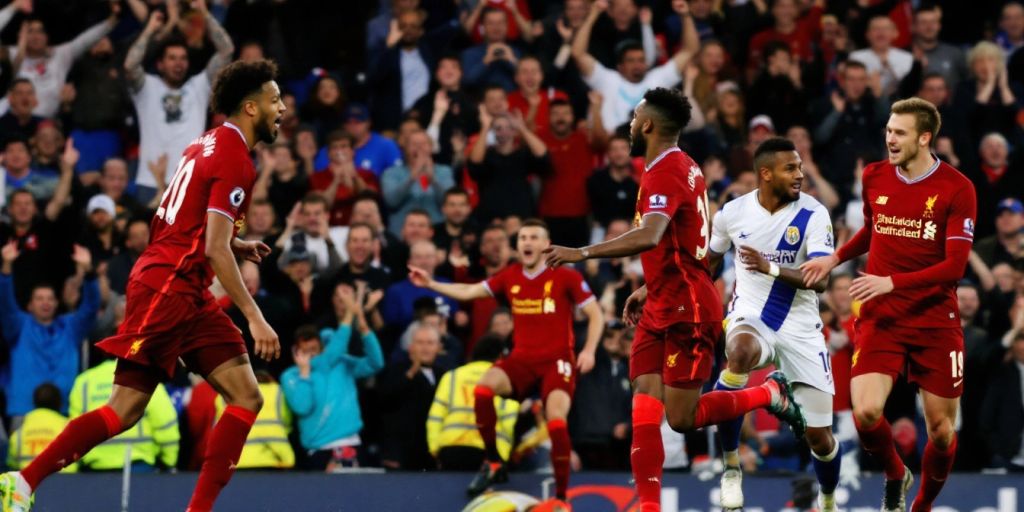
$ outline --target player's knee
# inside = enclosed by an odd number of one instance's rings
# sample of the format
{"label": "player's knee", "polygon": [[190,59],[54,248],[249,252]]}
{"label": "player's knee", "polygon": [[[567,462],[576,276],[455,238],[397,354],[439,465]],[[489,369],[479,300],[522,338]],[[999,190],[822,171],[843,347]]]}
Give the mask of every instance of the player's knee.
{"label": "player's knee", "polygon": [[834,441],[830,429],[824,428],[809,428],[805,435],[805,439],[811,450],[820,456],[828,455],[832,450]]}
{"label": "player's knee", "polygon": [[256,413],[260,412],[264,404],[264,399],[258,388],[253,388],[252,390],[248,390],[238,396],[231,397],[228,401],[228,404],[243,408]]}
{"label": "player's knee", "polygon": [[667,414],[667,420],[670,426],[675,432],[682,433],[692,430],[694,425],[694,418],[692,414],[688,414],[681,412],[674,412]]}
{"label": "player's knee", "polygon": [[953,422],[945,417],[939,420],[932,422],[927,422],[927,433],[930,440],[939,448],[944,450],[951,444],[955,433]]}
{"label": "player's knee", "polygon": [[756,366],[760,355],[759,346],[755,343],[736,343],[729,346],[727,351],[728,361],[728,368],[730,372],[740,374],[747,373]]}
{"label": "player's knee", "polygon": [[870,428],[876,425],[883,415],[883,406],[868,403],[855,408],[854,415],[858,428]]}

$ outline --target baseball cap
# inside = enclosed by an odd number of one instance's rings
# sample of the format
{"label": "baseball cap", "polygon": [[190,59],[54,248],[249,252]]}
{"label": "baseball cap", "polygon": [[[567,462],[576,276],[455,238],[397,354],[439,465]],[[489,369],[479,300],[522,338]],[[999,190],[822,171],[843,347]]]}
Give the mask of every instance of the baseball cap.
{"label": "baseball cap", "polygon": [[775,128],[773,122],[769,116],[762,114],[753,117],[749,123],[748,129],[752,131],[759,127],[774,132]]}
{"label": "baseball cap", "polygon": [[109,196],[105,194],[96,194],[88,201],[86,210],[88,215],[97,210],[102,210],[107,212],[111,217],[116,216],[116,205],[113,199]]}
{"label": "baseball cap", "polygon": [[280,266],[283,268],[294,262],[306,261],[312,264],[314,261],[314,255],[304,247],[299,247],[293,246],[283,253],[281,257]]}
{"label": "baseball cap", "polygon": [[369,112],[367,107],[360,103],[351,103],[345,110],[345,120],[346,122],[354,120],[362,122],[369,120]]}
{"label": "baseball cap", "polygon": [[1020,200],[1013,198],[1005,198],[998,203],[996,210],[997,215],[1002,213],[1005,211],[1010,211],[1014,213],[1024,213],[1024,205]]}

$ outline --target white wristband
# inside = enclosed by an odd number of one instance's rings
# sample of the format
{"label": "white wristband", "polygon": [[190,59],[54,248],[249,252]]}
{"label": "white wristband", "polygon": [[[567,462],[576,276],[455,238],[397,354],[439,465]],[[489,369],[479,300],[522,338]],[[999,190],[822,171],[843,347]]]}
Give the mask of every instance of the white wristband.
{"label": "white wristband", "polygon": [[776,278],[780,275],[781,271],[780,267],[774,262],[770,262],[769,273],[769,275]]}

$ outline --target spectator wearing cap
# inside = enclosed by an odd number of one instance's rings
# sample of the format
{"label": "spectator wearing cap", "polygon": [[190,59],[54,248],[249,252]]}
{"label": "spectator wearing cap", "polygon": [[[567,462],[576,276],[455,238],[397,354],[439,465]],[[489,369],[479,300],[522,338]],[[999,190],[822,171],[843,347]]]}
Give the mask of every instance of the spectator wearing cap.
{"label": "spectator wearing cap", "polygon": [[[616,47],[617,68],[614,72],[606,67],[588,52],[593,27],[604,9],[608,7],[607,2],[594,2],[586,20],[576,33],[572,48],[572,54],[586,84],[591,88],[599,92],[604,99],[601,112],[603,124],[608,130],[612,130],[629,121],[632,116],[635,105],[639,103],[646,91],[655,87],[673,87],[681,81],[687,66],[699,50],[699,38],[687,2],[673,3],[684,22],[683,36],[680,49],[665,63],[653,69],[649,68],[644,47],[637,41],[624,41]],[[692,121],[686,131],[703,127],[703,116],[699,109],[694,109]],[[684,87],[692,89],[692,80],[687,80]],[[692,97],[691,89],[686,96]]]}
{"label": "spectator wearing cap", "polygon": [[974,250],[990,269],[1001,263],[1013,264],[1016,259],[1024,256],[1024,250],[1022,250],[1024,223],[1024,206],[1020,200],[1015,198],[1005,198],[996,205],[995,234],[982,239],[975,243]]}
{"label": "spectator wearing cap", "polygon": [[[454,300],[427,289],[415,286],[407,277],[388,287],[381,305],[381,311],[384,322],[399,334],[414,320],[414,304],[420,297],[431,297],[438,305],[438,309],[443,312],[446,307],[448,316],[452,317],[458,310],[458,305]],[[438,264],[436,247],[428,238],[411,244],[409,254],[408,265],[421,268],[433,276]],[[451,282],[447,279],[438,277],[439,282]]]}
{"label": "spectator wearing cap", "polygon": [[878,95],[882,92],[868,86],[869,77],[866,66],[859,61],[849,60],[843,66],[839,88],[826,98],[821,98],[810,105],[809,120],[819,120],[813,132],[815,146],[823,149],[822,167],[828,180],[834,184],[844,199],[850,198],[850,187],[854,181],[854,169],[857,160],[865,155],[875,155],[883,145],[883,128],[889,117],[889,98]]}
{"label": "spectator wearing cap", "polygon": [[541,88],[544,84],[544,71],[540,60],[533,56],[524,56],[517,64],[514,78],[517,88],[508,95],[509,111],[522,113],[525,124],[532,130],[539,133],[547,129],[548,111],[550,103],[554,100],[568,100],[568,96],[563,92],[553,87]]}
{"label": "spectator wearing cap", "polygon": [[913,57],[908,51],[894,47],[893,43],[898,35],[898,31],[894,22],[887,15],[873,17],[869,23],[866,34],[869,47],[852,52],[849,58],[865,65],[869,75],[879,74],[881,79],[881,94],[886,96],[894,94],[899,83],[910,71],[913,65]]}
{"label": "spectator wearing cap", "polygon": [[1007,198],[1021,198],[1024,190],[1024,155],[1011,156],[1008,140],[997,131],[985,135],[981,140],[976,158],[964,158],[964,163],[960,168],[974,185],[979,206],[976,221],[976,241],[993,233],[997,212],[992,206]]}
{"label": "spectator wearing cap", "polygon": [[131,219],[139,216],[143,216],[145,212],[145,207],[139,204],[135,197],[127,193],[130,179],[130,174],[127,162],[120,158],[108,158],[101,166],[99,173],[91,172],[79,176],[80,182],[83,176],[90,175],[91,184],[82,183],[85,185],[84,196],[89,197],[99,194],[104,194],[110,197],[116,203],[117,218],[121,228]]}
{"label": "spectator wearing cap", "polygon": [[[463,50],[461,57],[462,67],[464,71],[463,84],[470,88],[481,88],[485,85],[492,84],[498,85],[508,92],[515,88],[514,74],[518,61],[522,54],[520,50],[511,44],[508,35],[508,13],[500,8],[485,6],[480,15],[482,30],[482,39],[480,43]],[[479,2],[482,4],[490,2]]]}
{"label": "spectator wearing cap", "polygon": [[[352,103],[346,109],[344,130],[355,138],[355,165],[359,168],[370,170],[374,175],[379,177],[388,167],[401,164],[401,153],[397,145],[394,141],[371,130],[370,112],[364,104]],[[329,162],[327,147],[321,149],[317,156],[315,163],[315,169],[326,169]]]}
{"label": "spectator wearing cap", "polygon": [[359,167],[355,160],[355,137],[343,130],[336,130],[327,137],[327,146],[329,161],[328,166],[309,177],[309,189],[321,194],[330,206],[330,224],[334,226],[350,224],[352,205],[356,197],[364,193],[376,195],[380,188],[376,174],[368,169]]}
{"label": "spectator wearing cap", "polygon": [[408,136],[404,149],[404,159],[402,164],[390,167],[381,176],[382,195],[390,213],[389,229],[394,233],[400,232],[407,214],[415,210],[425,211],[429,215],[431,225],[442,221],[441,205],[446,191],[455,185],[454,174],[449,166],[435,163],[432,157],[433,145],[431,138],[425,131],[419,130]]}
{"label": "spectator wearing cap", "polygon": [[748,105],[750,112],[767,115],[774,121],[779,132],[785,132],[790,126],[802,124],[805,117],[807,96],[802,80],[800,63],[790,52],[789,46],[779,40],[768,44],[763,51],[764,65],[751,86],[748,97]]}
{"label": "spectator wearing cap", "polygon": [[80,243],[90,251],[93,260],[97,266],[110,260],[120,249],[122,245],[122,233],[116,229],[115,220],[117,214],[115,200],[104,194],[98,194],[89,199],[86,209],[87,222]]}
{"label": "spectator wearing cap", "polygon": [[316,79],[311,87],[313,93],[301,109],[300,116],[302,120],[313,128],[318,144],[323,144],[329,134],[344,124],[346,114],[345,105],[345,100],[338,77],[324,73]]}
{"label": "spectator wearing cap", "polygon": [[38,103],[34,85],[28,78],[18,77],[11,82],[7,89],[8,111],[0,117],[0,142],[5,142],[12,139],[18,139],[27,140],[35,134],[38,123],[42,121],[42,117],[34,114],[33,112]]}
{"label": "spectator wearing cap", "polygon": [[[551,172],[543,175],[541,192],[538,204],[538,212],[548,225],[552,242],[575,247],[587,245],[590,231],[587,218],[592,210],[588,195],[580,192],[585,191],[587,182],[593,172],[595,159],[607,139],[601,120],[601,99],[599,93],[591,93],[590,127],[576,127],[572,105],[566,100],[556,100],[550,103],[546,128],[540,132],[539,137],[548,149],[548,153],[551,163]],[[567,195],[566,191],[577,191]]]}
{"label": "spectator wearing cap", "polygon": [[416,102],[428,93],[431,80],[431,71],[435,68],[440,51],[455,34],[457,28],[452,24],[428,34],[423,29],[428,14],[424,10],[413,9],[397,13],[382,52],[369,60],[368,83],[371,93],[370,104],[374,125],[381,130],[393,130],[397,129],[404,113],[412,109]]}

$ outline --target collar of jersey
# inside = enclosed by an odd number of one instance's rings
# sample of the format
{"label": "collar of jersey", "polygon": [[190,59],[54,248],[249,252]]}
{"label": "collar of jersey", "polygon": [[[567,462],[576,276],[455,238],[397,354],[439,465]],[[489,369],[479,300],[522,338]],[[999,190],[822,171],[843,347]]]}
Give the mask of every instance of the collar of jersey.
{"label": "collar of jersey", "polygon": [[223,122],[223,127],[227,127],[235,131],[241,138],[244,145],[249,146],[244,136],[239,127],[228,121]]}
{"label": "collar of jersey", "polygon": [[665,157],[669,154],[673,152],[681,152],[681,150],[678,146],[674,146],[667,149],[657,156],[650,164],[645,166],[645,172],[651,169],[659,162]]}
{"label": "collar of jersey", "polygon": [[770,217],[772,217],[777,214],[784,212],[790,209],[793,205],[797,205],[801,199],[799,199],[792,201],[782,208],[773,213],[769,211],[760,203],[759,198],[759,190],[755,189],[752,193],[752,199],[756,206],[758,210],[759,210]]}
{"label": "collar of jersey", "polygon": [[935,161],[931,168],[923,175],[911,180],[900,174],[897,166],[893,166],[894,171],[899,179],[906,184],[914,184],[922,181],[930,176],[937,170],[941,163],[941,161],[935,153],[930,153]]}
{"label": "collar of jersey", "polygon": [[526,269],[524,265],[522,268],[522,273],[527,279],[532,280],[542,274],[548,268],[544,262],[541,262],[539,269],[535,273],[531,274]]}

